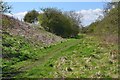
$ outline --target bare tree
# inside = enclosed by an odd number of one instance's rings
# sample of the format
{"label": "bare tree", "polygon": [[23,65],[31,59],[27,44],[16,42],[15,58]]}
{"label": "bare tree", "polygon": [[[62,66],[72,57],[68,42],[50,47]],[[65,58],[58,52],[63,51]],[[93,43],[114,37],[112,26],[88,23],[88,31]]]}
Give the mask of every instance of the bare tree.
{"label": "bare tree", "polygon": [[7,2],[0,1],[0,13],[11,13],[11,9],[12,7],[7,4]]}
{"label": "bare tree", "polygon": [[65,15],[71,18],[74,22],[75,23],[80,27],[82,27],[81,20],[82,16],[83,17],[81,13],[77,13],[76,11],[68,11],[63,13],[65,14]]}

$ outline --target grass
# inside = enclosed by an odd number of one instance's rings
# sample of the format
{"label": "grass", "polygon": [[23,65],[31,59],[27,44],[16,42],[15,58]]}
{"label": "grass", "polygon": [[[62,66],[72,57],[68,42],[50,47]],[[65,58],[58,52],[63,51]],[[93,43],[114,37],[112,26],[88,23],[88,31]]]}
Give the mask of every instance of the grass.
{"label": "grass", "polygon": [[[34,59],[30,59],[23,61],[19,62],[13,65],[10,66],[15,69],[24,72],[14,76],[14,77],[19,78],[58,78],[58,77],[61,78],[61,77],[65,78],[69,77],[70,78],[100,78],[98,77],[107,78],[117,78],[118,76],[118,70],[117,65],[118,67],[117,61],[118,63],[116,56],[117,54],[118,53],[113,51],[117,50],[117,45],[110,44],[104,43],[104,44],[98,40],[97,41],[96,37],[92,37],[90,36],[84,35],[84,37],[79,39],[68,39],[65,41],[60,42],[50,46],[42,48],[37,48],[35,52],[37,56],[38,57]],[[108,47],[104,47],[105,44]],[[114,59],[113,57],[114,55]]]}

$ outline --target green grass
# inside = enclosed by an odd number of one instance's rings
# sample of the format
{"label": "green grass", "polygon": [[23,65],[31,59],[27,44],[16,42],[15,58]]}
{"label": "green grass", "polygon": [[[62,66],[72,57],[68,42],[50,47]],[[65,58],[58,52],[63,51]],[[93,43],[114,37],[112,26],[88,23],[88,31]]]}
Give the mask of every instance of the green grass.
{"label": "green grass", "polygon": [[35,47],[32,43],[24,38],[23,37],[10,35],[8,32],[3,32],[2,37],[2,58],[3,56],[2,63],[2,67],[3,75],[4,77],[12,75],[10,74],[5,74],[8,73],[12,72],[16,71],[14,72],[18,71],[17,69],[10,67],[13,65],[19,63],[19,62],[28,60],[32,60],[36,59],[36,54],[35,50],[38,46]]}
{"label": "green grass", "polygon": [[[20,78],[42,78],[56,78],[60,77],[79,78],[96,78],[100,77],[107,78],[113,78],[118,77],[118,70],[117,65],[118,67],[117,61],[118,63],[117,58],[112,58],[112,55],[109,53],[114,53],[114,57],[118,53],[113,51],[117,50],[117,45],[110,44],[104,43],[104,44],[98,40],[97,41],[96,37],[90,37],[92,36],[83,35],[85,36],[79,39],[68,39],[65,41],[60,42],[50,46],[42,48],[36,48],[35,52],[37,56],[36,57],[35,59],[29,59],[24,61],[18,62],[15,64],[10,66],[16,70],[21,71],[23,71],[23,73],[18,74],[13,77]],[[103,46],[106,45],[107,47]]]}

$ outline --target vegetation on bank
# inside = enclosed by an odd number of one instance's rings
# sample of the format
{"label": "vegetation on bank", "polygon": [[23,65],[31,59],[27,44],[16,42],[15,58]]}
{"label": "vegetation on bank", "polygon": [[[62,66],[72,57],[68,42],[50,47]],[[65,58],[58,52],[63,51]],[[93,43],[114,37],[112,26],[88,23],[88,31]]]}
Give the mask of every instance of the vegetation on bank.
{"label": "vegetation on bank", "polygon": [[119,29],[119,25],[120,17],[119,19],[120,12],[119,8],[120,6],[118,2],[113,2],[111,3],[107,3],[107,6],[105,7],[104,18],[96,20],[96,21],[92,23],[88,26],[82,29],[84,30],[81,32],[88,34],[88,35],[97,36],[99,40],[100,38],[102,41],[107,43],[107,42],[116,44],[117,46],[118,42]]}
{"label": "vegetation on bank", "polygon": [[119,8],[120,7],[118,2],[110,2],[112,3],[107,3],[105,9],[103,13],[104,13],[104,18],[99,20],[99,19],[92,23],[90,23],[92,24],[87,27],[86,28],[86,33],[100,34],[102,35],[109,34],[107,35],[111,34],[109,35],[114,34],[116,34],[114,35],[118,34],[118,26],[119,20],[120,20],[118,16],[120,15]]}
{"label": "vegetation on bank", "polygon": [[119,20],[118,16],[119,12],[118,14],[118,8],[117,7],[112,9],[111,10],[108,14],[109,15],[107,15],[101,20],[94,22],[89,26],[87,30],[89,32],[87,33],[101,34],[101,35],[104,34],[102,35],[107,34],[118,34],[118,22]]}

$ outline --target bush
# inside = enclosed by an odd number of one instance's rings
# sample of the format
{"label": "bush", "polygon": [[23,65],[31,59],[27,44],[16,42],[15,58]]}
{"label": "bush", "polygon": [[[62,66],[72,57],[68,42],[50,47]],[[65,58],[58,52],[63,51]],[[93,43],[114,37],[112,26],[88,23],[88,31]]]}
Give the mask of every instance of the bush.
{"label": "bush", "polygon": [[44,27],[44,29],[57,35],[65,38],[71,37],[75,37],[79,32],[79,25],[75,23],[75,22],[72,18],[65,15],[63,13],[61,10],[54,8],[44,8],[46,9],[42,9],[43,13],[39,15],[38,20],[39,18],[39,23],[42,24],[40,25]]}
{"label": "bush", "polygon": [[33,11],[29,11],[26,15],[25,14],[24,21],[30,23],[34,23],[38,21],[38,18],[37,18],[39,14],[36,10],[31,10]]}

